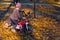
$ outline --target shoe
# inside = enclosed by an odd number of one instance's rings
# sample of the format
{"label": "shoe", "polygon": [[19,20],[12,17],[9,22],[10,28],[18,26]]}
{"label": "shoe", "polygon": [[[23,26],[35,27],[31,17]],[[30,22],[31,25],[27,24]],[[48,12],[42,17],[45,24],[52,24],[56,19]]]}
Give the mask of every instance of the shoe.
{"label": "shoe", "polygon": [[15,33],[16,33],[16,30],[15,29],[11,29],[12,32]]}
{"label": "shoe", "polygon": [[8,28],[9,24],[7,22],[5,25],[5,28]]}

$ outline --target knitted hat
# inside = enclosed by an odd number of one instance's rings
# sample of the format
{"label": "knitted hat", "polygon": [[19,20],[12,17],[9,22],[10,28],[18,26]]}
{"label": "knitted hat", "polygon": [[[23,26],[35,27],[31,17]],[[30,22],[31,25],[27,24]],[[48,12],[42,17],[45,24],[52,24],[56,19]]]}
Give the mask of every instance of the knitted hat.
{"label": "knitted hat", "polygon": [[16,8],[21,8],[21,3],[17,3],[16,6]]}

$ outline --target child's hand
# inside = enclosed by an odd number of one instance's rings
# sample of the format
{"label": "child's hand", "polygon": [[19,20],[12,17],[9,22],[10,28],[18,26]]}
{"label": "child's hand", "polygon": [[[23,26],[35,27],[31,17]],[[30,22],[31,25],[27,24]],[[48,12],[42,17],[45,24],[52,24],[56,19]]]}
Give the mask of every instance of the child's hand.
{"label": "child's hand", "polygon": [[16,29],[20,29],[19,28],[20,25],[17,25],[16,28]]}
{"label": "child's hand", "polygon": [[20,21],[19,19],[18,22]]}
{"label": "child's hand", "polygon": [[22,25],[18,25],[17,24],[16,29],[20,29],[21,30],[22,29]]}
{"label": "child's hand", "polygon": [[16,33],[16,30],[14,29],[10,30],[14,33]]}
{"label": "child's hand", "polygon": [[23,11],[24,11],[24,9],[20,10]]}

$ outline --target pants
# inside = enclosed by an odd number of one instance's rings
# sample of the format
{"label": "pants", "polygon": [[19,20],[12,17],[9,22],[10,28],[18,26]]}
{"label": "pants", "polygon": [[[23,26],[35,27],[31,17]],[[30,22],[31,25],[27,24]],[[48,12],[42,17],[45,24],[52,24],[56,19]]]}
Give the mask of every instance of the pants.
{"label": "pants", "polygon": [[9,20],[8,24],[11,24],[13,26],[12,29],[16,29],[16,25],[18,24],[18,20],[14,20],[10,19]]}

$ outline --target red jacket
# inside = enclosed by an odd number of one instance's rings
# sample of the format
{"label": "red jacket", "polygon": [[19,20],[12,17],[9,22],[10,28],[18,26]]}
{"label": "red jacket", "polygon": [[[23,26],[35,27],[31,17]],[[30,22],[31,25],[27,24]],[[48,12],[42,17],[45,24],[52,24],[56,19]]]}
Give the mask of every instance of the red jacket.
{"label": "red jacket", "polygon": [[18,25],[22,25],[22,26],[29,20],[25,19],[24,20],[18,23]]}

